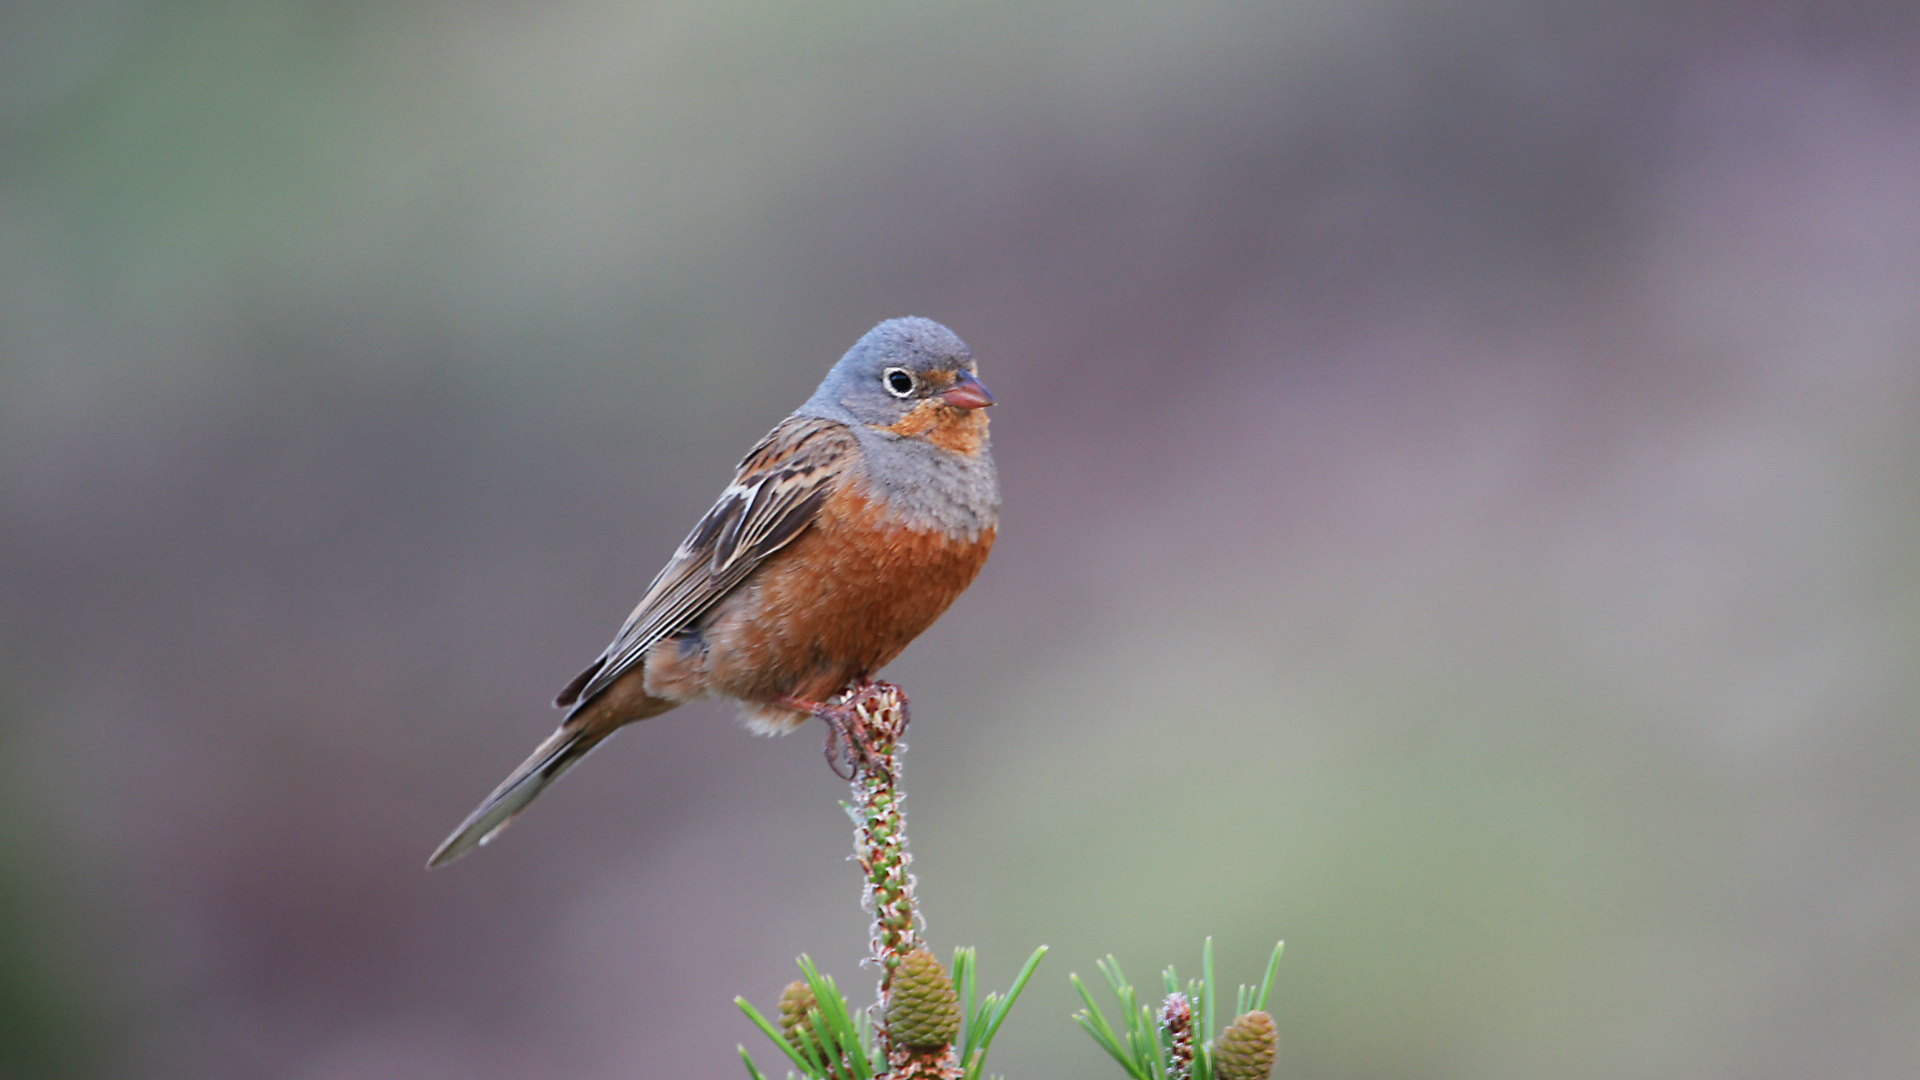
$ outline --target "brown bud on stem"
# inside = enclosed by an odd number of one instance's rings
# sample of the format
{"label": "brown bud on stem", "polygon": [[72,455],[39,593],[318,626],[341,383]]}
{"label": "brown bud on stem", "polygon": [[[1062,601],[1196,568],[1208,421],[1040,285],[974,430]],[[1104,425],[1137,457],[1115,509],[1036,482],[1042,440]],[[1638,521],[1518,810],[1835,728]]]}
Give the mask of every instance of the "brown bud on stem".
{"label": "brown bud on stem", "polygon": [[894,1044],[917,1049],[939,1048],[952,1043],[959,1035],[961,1019],[956,991],[945,967],[927,950],[917,949],[907,955],[896,970],[885,1016],[886,1033]]}
{"label": "brown bud on stem", "polygon": [[804,1044],[799,1034],[806,1024],[808,1012],[817,1008],[817,1001],[806,981],[797,980],[792,982],[783,990],[778,1003],[781,1028],[789,1043],[798,1048],[803,1048]]}
{"label": "brown bud on stem", "polygon": [[1221,1080],[1269,1080],[1278,1051],[1277,1035],[1271,1015],[1263,1011],[1253,1011],[1238,1017],[1222,1034],[1215,1048],[1215,1075]]}
{"label": "brown bud on stem", "polygon": [[1171,1058],[1169,1076],[1173,1080],[1186,1080],[1191,1076],[1193,1056],[1193,1024],[1191,1004],[1185,993],[1173,992],[1165,999],[1158,1018]]}

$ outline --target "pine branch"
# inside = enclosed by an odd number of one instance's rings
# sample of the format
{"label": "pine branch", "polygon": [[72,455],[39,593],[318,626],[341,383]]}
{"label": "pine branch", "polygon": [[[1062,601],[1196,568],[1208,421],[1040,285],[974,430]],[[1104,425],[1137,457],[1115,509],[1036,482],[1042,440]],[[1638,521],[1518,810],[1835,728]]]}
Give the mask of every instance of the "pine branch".
{"label": "pine branch", "polygon": [[[857,688],[841,703],[850,713],[843,732],[847,761],[853,766],[852,801],[844,805],[854,825],[854,859],[863,874],[862,905],[871,917],[869,959],[880,971],[876,1004],[869,1010],[853,1011],[830,979],[819,975],[804,957],[800,958],[806,985],[793,984],[782,997],[780,1025],[769,1021],[742,997],[735,1002],[809,1080],[983,1080],[986,1055],[994,1036],[1046,951],[1043,945],[1032,954],[1005,995],[990,992],[975,1002],[975,957],[972,948],[955,950],[950,972],[925,949],[924,922],[917,910],[907,837],[901,769],[909,707],[903,693],[887,683]],[[742,1058],[752,1080],[764,1080],[742,1046]]]}

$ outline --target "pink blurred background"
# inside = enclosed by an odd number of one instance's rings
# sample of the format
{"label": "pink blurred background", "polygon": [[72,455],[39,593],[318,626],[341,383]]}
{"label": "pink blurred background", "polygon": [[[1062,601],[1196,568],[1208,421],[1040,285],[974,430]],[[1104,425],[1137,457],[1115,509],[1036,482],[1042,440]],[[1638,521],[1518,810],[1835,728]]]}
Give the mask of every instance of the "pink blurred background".
{"label": "pink blurred background", "polygon": [[865,998],[857,872],[817,733],[768,742],[697,706],[621,735],[488,850],[442,873],[419,868],[434,844],[553,723],[549,698],[596,651],[743,453],[872,322],[917,313],[951,324],[982,358],[1006,496],[1001,542],[979,583],[889,672],[915,696],[910,815],[933,944],[977,944],[996,984],[1039,942],[1053,949],[997,1046],[995,1072],[1072,1080],[1119,1075],[1072,1023],[1067,975],[1114,951],[1141,982],[1215,935],[1225,982],[1252,980],[1275,938],[1289,940],[1275,996],[1285,1078],[1909,1077],[1920,1060],[1920,10],[1909,3],[1302,0],[1276,4],[231,3],[0,3],[0,1076],[338,1079],[740,1077],[738,992],[768,1006],[803,951]]}

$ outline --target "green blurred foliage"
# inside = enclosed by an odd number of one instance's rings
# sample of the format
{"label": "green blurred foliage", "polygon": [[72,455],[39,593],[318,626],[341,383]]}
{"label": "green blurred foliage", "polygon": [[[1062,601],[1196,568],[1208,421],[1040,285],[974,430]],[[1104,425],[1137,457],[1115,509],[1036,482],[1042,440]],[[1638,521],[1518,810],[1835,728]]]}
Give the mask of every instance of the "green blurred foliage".
{"label": "green blurred foliage", "polygon": [[125,1022],[120,1002],[96,977],[95,958],[87,943],[87,919],[95,906],[76,894],[77,884],[68,874],[72,862],[49,847],[58,842],[58,833],[34,826],[45,820],[46,809],[27,796],[38,786],[16,773],[20,752],[16,706],[0,694],[0,1076],[57,1079],[101,1075],[113,1062],[118,1027]]}

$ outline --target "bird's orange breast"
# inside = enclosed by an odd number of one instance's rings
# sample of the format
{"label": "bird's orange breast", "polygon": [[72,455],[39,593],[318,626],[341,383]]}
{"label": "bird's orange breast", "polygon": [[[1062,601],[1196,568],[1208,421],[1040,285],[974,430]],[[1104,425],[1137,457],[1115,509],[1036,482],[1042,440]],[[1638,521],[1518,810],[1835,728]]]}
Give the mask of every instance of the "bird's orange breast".
{"label": "bird's orange breast", "polygon": [[977,537],[951,536],[938,529],[913,529],[895,517],[884,503],[866,497],[845,482],[823,506],[811,526],[750,578],[705,633],[713,689],[738,698],[766,701],[784,694],[818,701],[887,664],[932,623],[973,580],[986,560],[994,536],[990,528]]}

